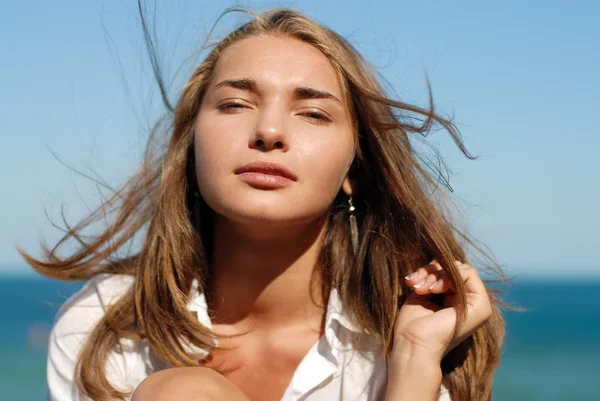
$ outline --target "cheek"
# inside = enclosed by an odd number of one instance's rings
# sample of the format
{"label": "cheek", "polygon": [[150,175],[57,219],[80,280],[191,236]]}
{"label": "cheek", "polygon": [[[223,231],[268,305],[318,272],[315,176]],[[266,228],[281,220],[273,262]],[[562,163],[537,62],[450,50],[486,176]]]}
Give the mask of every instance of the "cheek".
{"label": "cheek", "polygon": [[203,193],[216,182],[215,177],[227,168],[227,161],[231,159],[230,154],[232,150],[231,146],[231,142],[222,128],[217,126],[208,118],[202,118],[202,114],[196,125],[194,136],[194,150],[196,165],[196,171],[198,182],[200,189]]}
{"label": "cheek", "polygon": [[215,118],[208,113],[201,112],[198,117],[197,123],[195,129],[194,145],[197,169],[199,173],[206,174],[213,174],[220,170],[228,167],[227,165],[231,160],[236,148],[240,146],[240,141],[238,137],[236,141],[235,135],[239,137],[240,126],[237,127],[225,120]]}
{"label": "cheek", "polygon": [[195,142],[194,146],[197,170],[198,174],[203,174],[213,172],[218,168],[219,158],[215,157],[215,154],[220,153],[221,146],[217,138],[213,138],[207,135],[203,135],[201,132],[197,131],[195,135]]}
{"label": "cheek", "polygon": [[315,140],[309,141],[303,150],[303,163],[306,170],[310,175],[312,187],[318,192],[314,196],[326,196],[333,199],[337,194],[347,173],[354,156],[353,149],[353,139],[341,134],[333,137],[326,137]]}

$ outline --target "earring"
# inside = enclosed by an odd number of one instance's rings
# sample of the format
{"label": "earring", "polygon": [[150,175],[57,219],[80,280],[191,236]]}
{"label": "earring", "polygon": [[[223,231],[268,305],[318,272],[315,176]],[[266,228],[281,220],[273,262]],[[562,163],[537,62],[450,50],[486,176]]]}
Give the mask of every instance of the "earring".
{"label": "earring", "polygon": [[355,213],[355,207],[353,203],[353,199],[352,196],[349,196],[348,201],[348,208],[350,227],[351,237],[351,241],[353,250],[355,257],[358,253],[358,232],[356,218]]}

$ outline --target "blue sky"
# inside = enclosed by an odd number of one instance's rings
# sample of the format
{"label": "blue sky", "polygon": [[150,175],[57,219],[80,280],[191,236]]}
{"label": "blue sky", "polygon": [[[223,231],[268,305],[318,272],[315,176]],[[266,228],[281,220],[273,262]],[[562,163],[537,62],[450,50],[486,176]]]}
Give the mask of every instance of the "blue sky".
{"label": "blue sky", "polygon": [[[156,1],[158,47],[167,76],[174,79],[170,98],[175,100],[179,88],[199,59],[184,60],[199,48],[207,30],[224,8],[237,4],[258,8],[293,5],[348,38],[387,79],[403,101],[426,105],[425,70],[429,76],[438,110],[454,117],[470,150],[481,157],[475,161],[465,160],[441,130],[429,138],[441,149],[453,171],[451,182],[470,233],[490,247],[509,272],[517,275],[585,277],[600,274],[598,225],[600,198],[600,131],[596,118],[600,104],[600,4],[593,1],[534,1],[478,2],[410,1],[303,1],[287,2]],[[51,243],[60,237],[46,215],[59,222],[61,203],[71,223],[95,206],[99,198],[95,187],[58,162],[52,152],[67,164],[89,173],[91,168],[112,184],[120,183],[138,163],[147,130],[162,111],[142,40],[134,1],[29,1],[0,3],[0,122],[0,168],[3,172],[0,212],[0,274],[15,271],[20,263],[14,244],[34,252],[43,237]],[[240,21],[238,16],[223,20],[219,33]]]}

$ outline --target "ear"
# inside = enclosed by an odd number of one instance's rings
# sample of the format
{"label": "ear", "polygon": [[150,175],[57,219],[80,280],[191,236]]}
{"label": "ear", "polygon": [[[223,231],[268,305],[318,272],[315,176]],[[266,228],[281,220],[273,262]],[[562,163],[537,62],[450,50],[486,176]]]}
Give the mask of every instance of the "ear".
{"label": "ear", "polygon": [[356,183],[347,176],[343,179],[342,188],[345,194],[349,196],[355,195],[356,191]]}

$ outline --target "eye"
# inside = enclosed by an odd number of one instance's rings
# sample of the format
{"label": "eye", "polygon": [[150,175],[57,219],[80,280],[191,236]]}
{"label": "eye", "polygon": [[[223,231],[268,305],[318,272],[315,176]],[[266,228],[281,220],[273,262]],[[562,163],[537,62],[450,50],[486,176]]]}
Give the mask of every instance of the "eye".
{"label": "eye", "polygon": [[230,103],[225,103],[218,106],[218,110],[223,113],[229,114],[233,114],[238,113],[242,109],[246,107],[242,104],[240,103],[228,102]]}
{"label": "eye", "polygon": [[303,114],[306,118],[308,120],[312,123],[317,124],[327,124],[331,122],[331,120],[325,115],[321,113],[317,112],[308,112]]}

